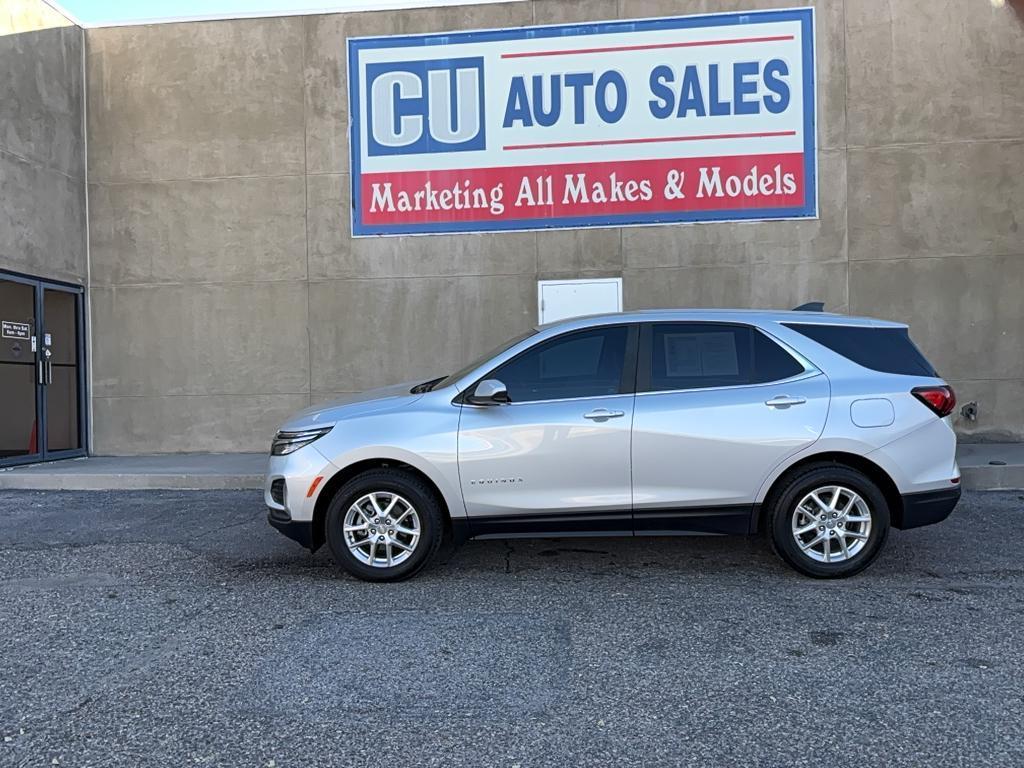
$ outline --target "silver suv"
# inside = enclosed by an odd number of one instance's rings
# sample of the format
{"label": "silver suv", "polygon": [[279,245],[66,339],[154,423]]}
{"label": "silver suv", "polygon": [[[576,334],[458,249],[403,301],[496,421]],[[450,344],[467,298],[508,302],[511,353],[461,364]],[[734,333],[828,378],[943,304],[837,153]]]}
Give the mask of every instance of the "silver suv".
{"label": "silver suv", "polygon": [[447,376],[420,383],[392,386],[305,410],[284,424],[274,440],[264,489],[272,526],[314,551],[326,541],[338,565],[355,576],[374,581],[406,579],[430,562],[445,535],[455,540],[534,536],[767,534],[779,556],[799,571],[812,577],[847,577],[865,568],[878,556],[891,526],[906,529],[945,520],[961,496],[951,416],[956,397],[910,340],[905,324],[815,312],[660,310],[582,318],[537,328]]}

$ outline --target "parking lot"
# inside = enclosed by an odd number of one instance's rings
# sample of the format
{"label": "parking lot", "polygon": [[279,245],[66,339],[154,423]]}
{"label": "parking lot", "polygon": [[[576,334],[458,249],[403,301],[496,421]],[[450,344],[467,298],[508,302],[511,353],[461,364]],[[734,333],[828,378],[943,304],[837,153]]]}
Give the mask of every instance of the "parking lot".
{"label": "parking lot", "polygon": [[268,527],[258,492],[7,492],[0,493],[0,617],[4,639],[0,672],[0,762],[4,765],[274,766],[805,765],[859,766],[1018,765],[1024,763],[1024,598],[1020,532],[1024,498],[1020,493],[968,493],[950,521],[935,527],[892,534],[885,554],[868,572],[849,581],[826,583],[803,579],[778,562],[763,541],[736,539],[587,539],[469,543],[411,582],[375,586],[338,575],[324,550],[312,557]]}

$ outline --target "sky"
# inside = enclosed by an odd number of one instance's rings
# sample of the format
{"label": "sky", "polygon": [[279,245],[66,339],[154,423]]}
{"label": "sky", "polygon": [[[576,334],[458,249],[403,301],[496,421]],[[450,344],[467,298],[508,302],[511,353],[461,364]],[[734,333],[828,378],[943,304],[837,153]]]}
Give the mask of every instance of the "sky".
{"label": "sky", "polygon": [[70,15],[74,20],[87,26],[120,24],[185,18],[260,15],[271,15],[346,10],[364,10],[433,5],[431,6],[462,4],[468,0],[130,0],[54,0],[51,4]]}

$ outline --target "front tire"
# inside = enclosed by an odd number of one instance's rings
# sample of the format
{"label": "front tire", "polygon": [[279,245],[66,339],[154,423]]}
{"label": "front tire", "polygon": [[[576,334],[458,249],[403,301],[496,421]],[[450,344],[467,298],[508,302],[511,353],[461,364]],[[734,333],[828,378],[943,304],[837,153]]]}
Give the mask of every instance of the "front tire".
{"label": "front tire", "polygon": [[855,469],[837,464],[817,464],[805,468],[786,478],[769,500],[768,527],[776,553],[797,571],[814,578],[845,578],[864,570],[878,557],[887,537],[890,526],[890,513],[884,494],[870,478]]}
{"label": "front tire", "polygon": [[415,475],[395,469],[378,469],[364,472],[344,484],[331,501],[325,518],[325,532],[327,543],[337,565],[357,578],[375,582],[398,581],[412,577],[432,560],[441,542],[443,531],[442,508],[431,488]]}

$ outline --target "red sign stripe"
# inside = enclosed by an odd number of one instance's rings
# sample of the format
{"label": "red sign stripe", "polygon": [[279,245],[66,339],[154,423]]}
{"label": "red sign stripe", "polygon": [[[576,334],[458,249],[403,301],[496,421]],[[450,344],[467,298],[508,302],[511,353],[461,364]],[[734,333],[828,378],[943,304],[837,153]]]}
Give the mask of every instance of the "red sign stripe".
{"label": "red sign stripe", "polygon": [[[540,228],[551,226],[553,219],[572,217],[600,217],[631,214],[665,214],[671,221],[671,215],[679,212],[774,209],[801,206],[807,203],[802,152],[759,155],[600,162],[587,161],[563,164],[369,173],[360,177],[360,221],[367,226],[409,225],[426,223],[479,222],[511,221],[534,222]],[[710,172],[717,168],[722,194],[701,194],[702,168]],[[386,191],[394,207],[375,207],[374,185],[380,194]],[[500,193],[502,210],[492,210],[489,205],[493,193]],[[537,198],[517,204],[524,186]],[[599,183],[607,192],[604,199],[597,199],[594,187]],[[581,198],[570,194],[570,183],[585,191]],[[681,194],[669,196],[666,191],[673,184]],[[612,191],[617,188],[627,197],[616,198]],[[398,208],[402,194],[407,204],[405,210]],[[788,189],[782,182],[788,176]]]}
{"label": "red sign stripe", "polygon": [[508,145],[503,146],[503,151],[520,150],[614,145],[653,143],[730,139],[763,138],[797,135],[795,130],[784,131],[693,135],[680,136],[598,140],[585,141]]}
{"label": "red sign stripe", "polygon": [[500,58],[507,59],[530,57],[540,57],[566,55],[616,52],[695,47],[750,43],[787,41],[795,39],[793,35],[771,36],[695,41],[671,43],[577,49],[556,50],[510,53],[502,54]]}

